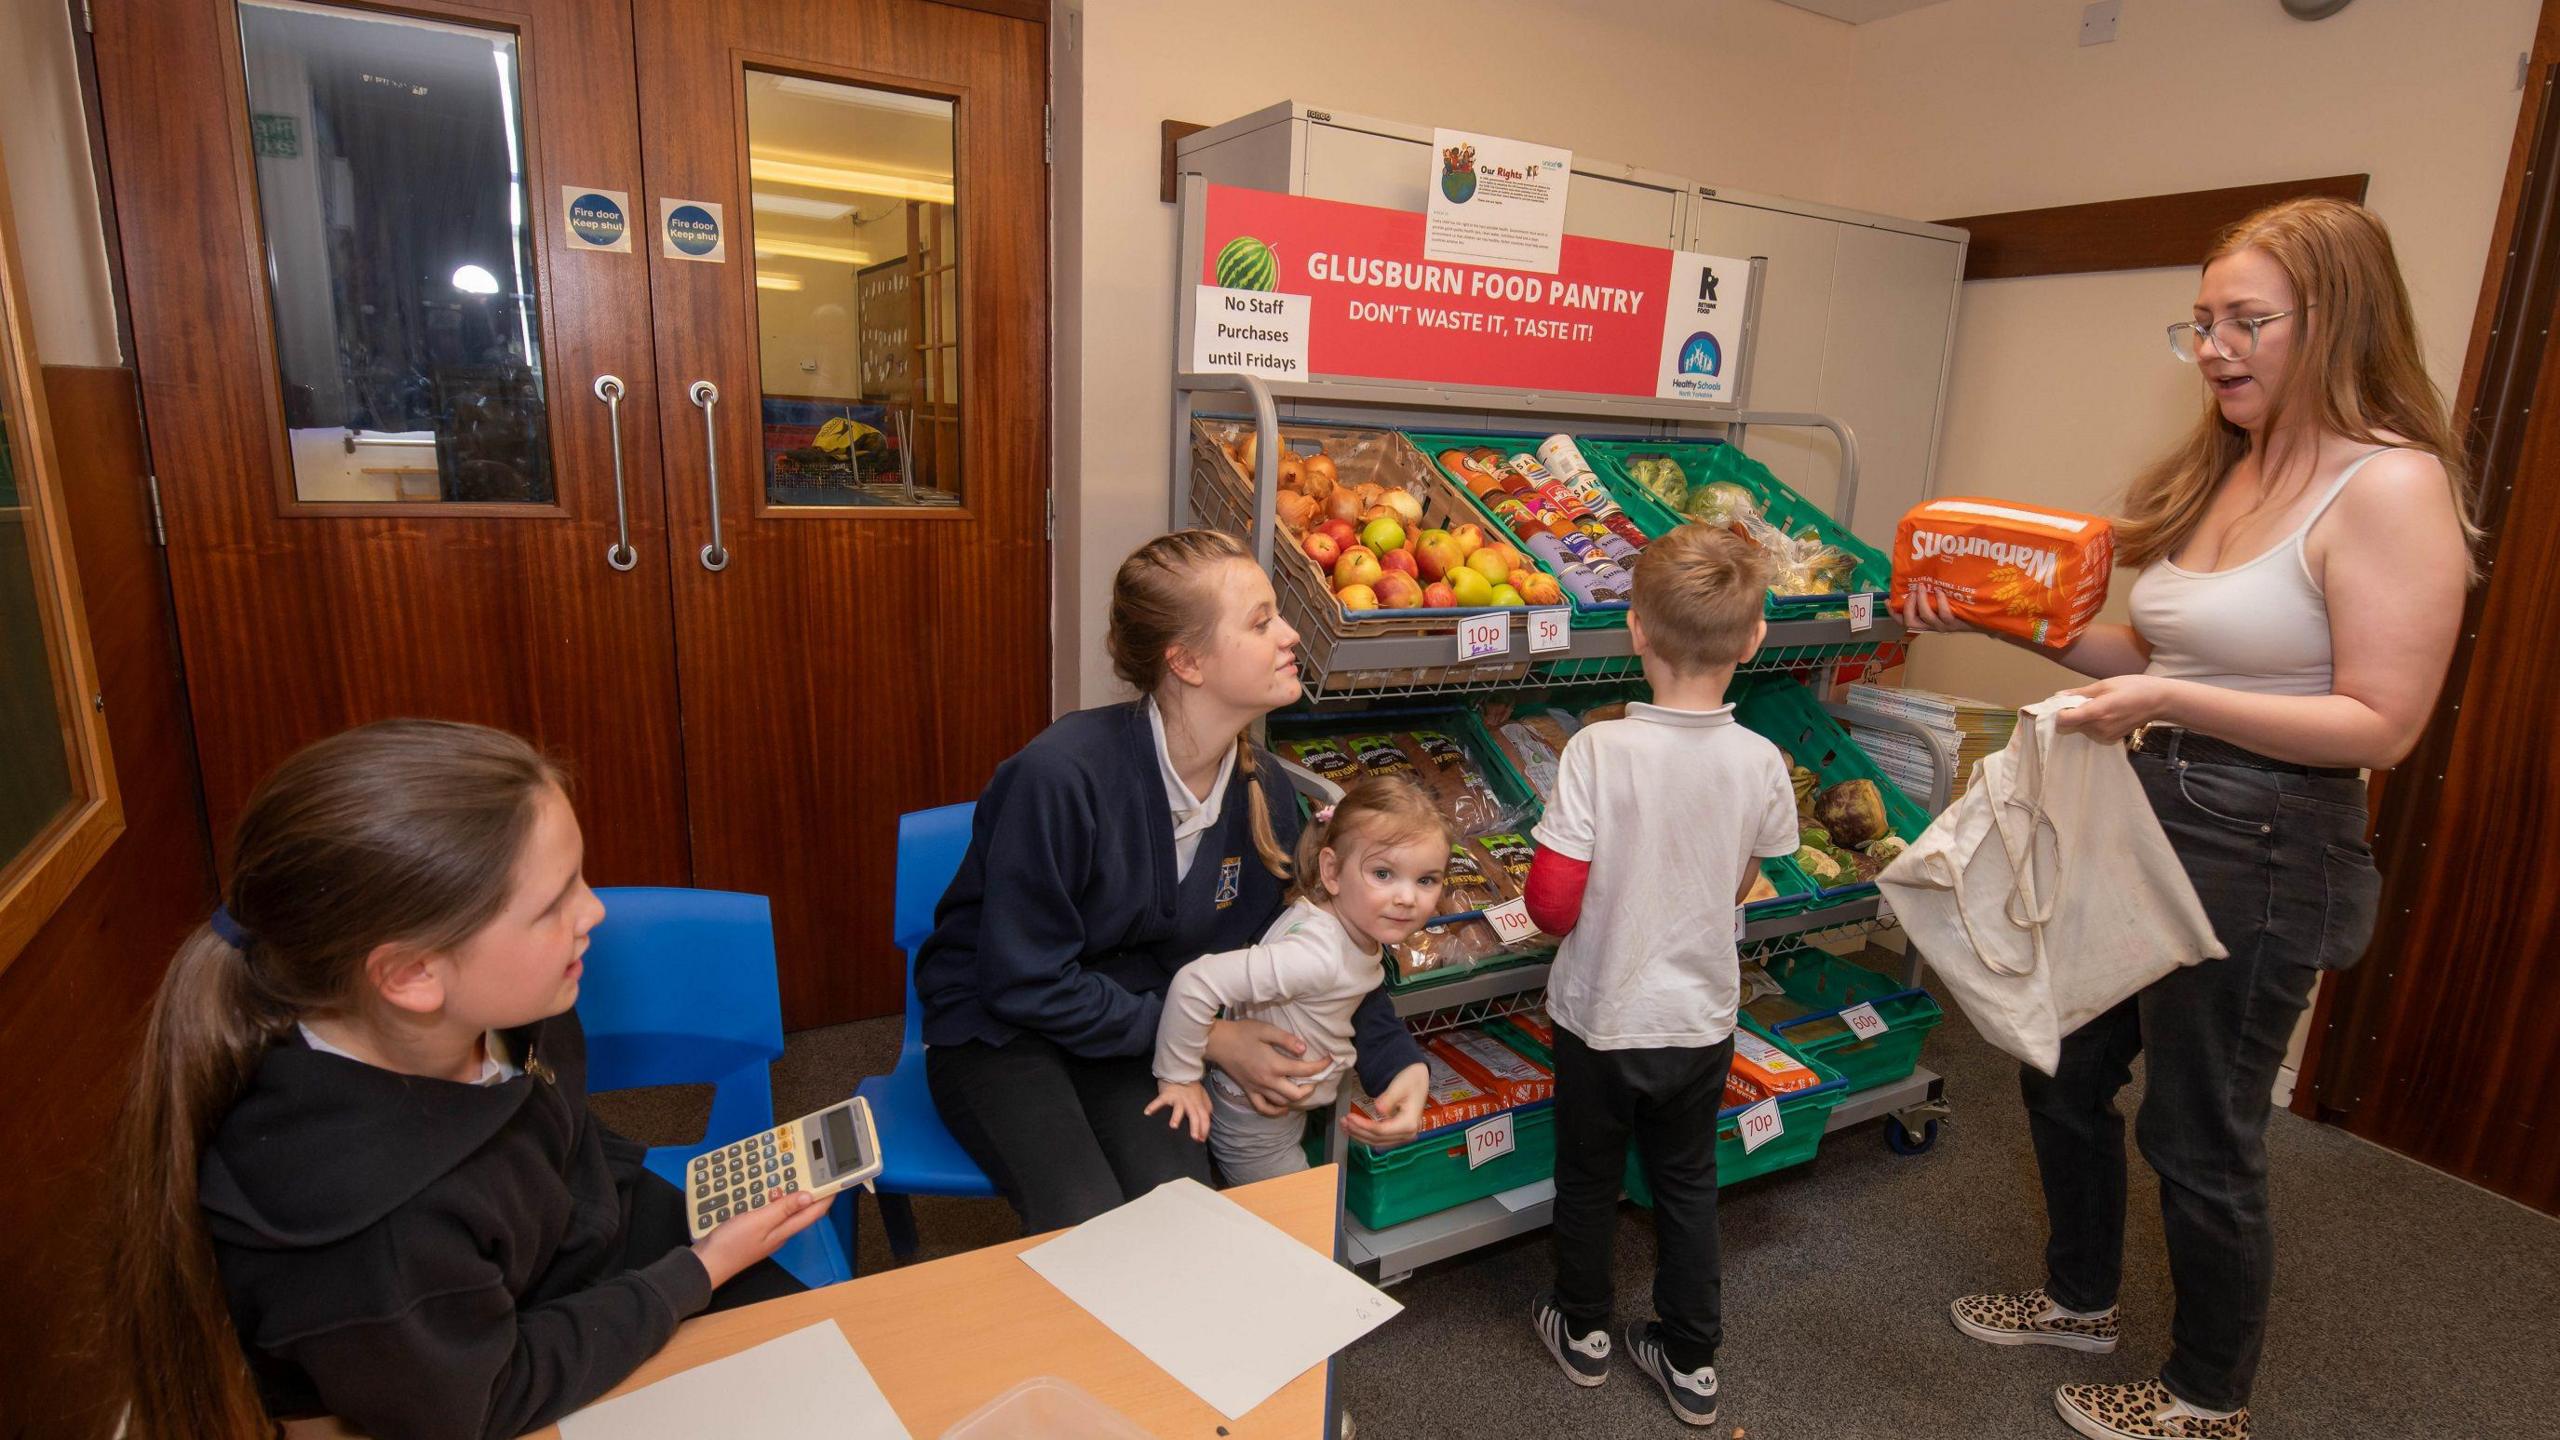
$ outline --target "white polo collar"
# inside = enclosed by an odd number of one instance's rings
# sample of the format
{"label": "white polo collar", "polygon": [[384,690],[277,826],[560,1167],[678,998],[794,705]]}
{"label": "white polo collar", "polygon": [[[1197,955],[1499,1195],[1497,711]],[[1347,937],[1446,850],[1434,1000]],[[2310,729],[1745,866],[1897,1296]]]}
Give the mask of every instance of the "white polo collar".
{"label": "white polo collar", "polygon": [[1211,829],[1220,821],[1235,762],[1235,747],[1227,748],[1206,800],[1192,794],[1171,761],[1161,712],[1150,695],[1142,702],[1148,719],[1173,822],[1174,839],[1178,842]]}

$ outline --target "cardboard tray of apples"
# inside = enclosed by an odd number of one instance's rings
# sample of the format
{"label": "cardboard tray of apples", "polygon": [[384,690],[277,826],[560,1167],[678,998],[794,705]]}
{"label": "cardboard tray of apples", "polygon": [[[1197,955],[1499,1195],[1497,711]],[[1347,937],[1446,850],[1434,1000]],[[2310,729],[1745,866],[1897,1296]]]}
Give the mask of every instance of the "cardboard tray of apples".
{"label": "cardboard tray of apples", "polygon": [[[1565,604],[1559,585],[1522,552],[1490,534],[1462,493],[1397,431],[1293,423],[1282,428],[1275,511],[1282,551],[1293,551],[1298,563],[1275,559],[1280,581],[1300,591],[1309,611],[1333,633],[1347,636],[1454,631],[1457,617]],[[1204,518],[1240,534],[1249,532],[1257,440],[1251,425],[1205,419],[1196,422],[1194,496]]]}

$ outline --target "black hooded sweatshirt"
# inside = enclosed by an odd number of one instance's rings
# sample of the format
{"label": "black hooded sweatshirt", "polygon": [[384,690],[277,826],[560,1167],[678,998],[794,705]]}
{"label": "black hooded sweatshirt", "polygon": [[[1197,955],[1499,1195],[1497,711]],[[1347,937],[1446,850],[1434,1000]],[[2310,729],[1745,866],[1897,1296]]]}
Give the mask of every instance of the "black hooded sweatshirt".
{"label": "black hooded sweatshirt", "polygon": [[634,1187],[644,1182],[644,1147],[609,1132],[586,1108],[584,1038],[573,1012],[504,1034],[527,1073],[490,1087],[404,1075],[312,1049],[295,1033],[273,1044],[201,1158],[200,1200],[233,1319],[271,1414],[334,1414],[377,1437],[511,1437],[548,1423],[603,1394],[664,1345],[681,1319],[705,1308],[712,1293],[706,1270],[684,1245],[654,1256],[624,1254]]}

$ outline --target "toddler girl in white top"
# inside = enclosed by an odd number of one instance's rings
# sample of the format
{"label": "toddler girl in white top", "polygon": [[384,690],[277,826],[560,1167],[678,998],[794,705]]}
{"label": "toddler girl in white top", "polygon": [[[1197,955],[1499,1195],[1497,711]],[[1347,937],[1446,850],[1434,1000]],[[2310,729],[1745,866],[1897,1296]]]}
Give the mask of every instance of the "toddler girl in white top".
{"label": "toddler girl in white top", "polygon": [[[1255,946],[1201,957],[1178,972],[1163,1001],[1154,1068],[1160,1092],[1144,1113],[1167,1110],[1169,1124],[1206,1138],[1219,1172],[1234,1185],[1304,1170],[1304,1111],[1330,1106],[1354,1058],[1354,1011],[1384,977],[1382,950],[1409,937],[1435,914],[1455,838],[1451,823],[1421,787],[1400,779],[1363,779],[1303,829],[1295,859],[1293,900]],[[1223,1074],[1204,1087],[1204,1052],[1210,1027],[1223,1010],[1231,1017],[1255,1019],[1293,1033],[1333,1067],[1309,1079],[1296,1107],[1277,1116],[1261,1114]]]}

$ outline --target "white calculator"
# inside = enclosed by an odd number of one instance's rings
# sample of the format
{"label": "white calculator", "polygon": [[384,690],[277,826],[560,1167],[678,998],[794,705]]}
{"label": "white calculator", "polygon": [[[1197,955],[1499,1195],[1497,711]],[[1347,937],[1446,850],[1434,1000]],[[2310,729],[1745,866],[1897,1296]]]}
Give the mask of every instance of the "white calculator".
{"label": "white calculator", "polygon": [[692,1236],[699,1240],[722,1222],[798,1192],[827,1196],[854,1184],[868,1185],[883,1167],[871,1110],[864,1098],[856,1097],[692,1158],[686,1169]]}

